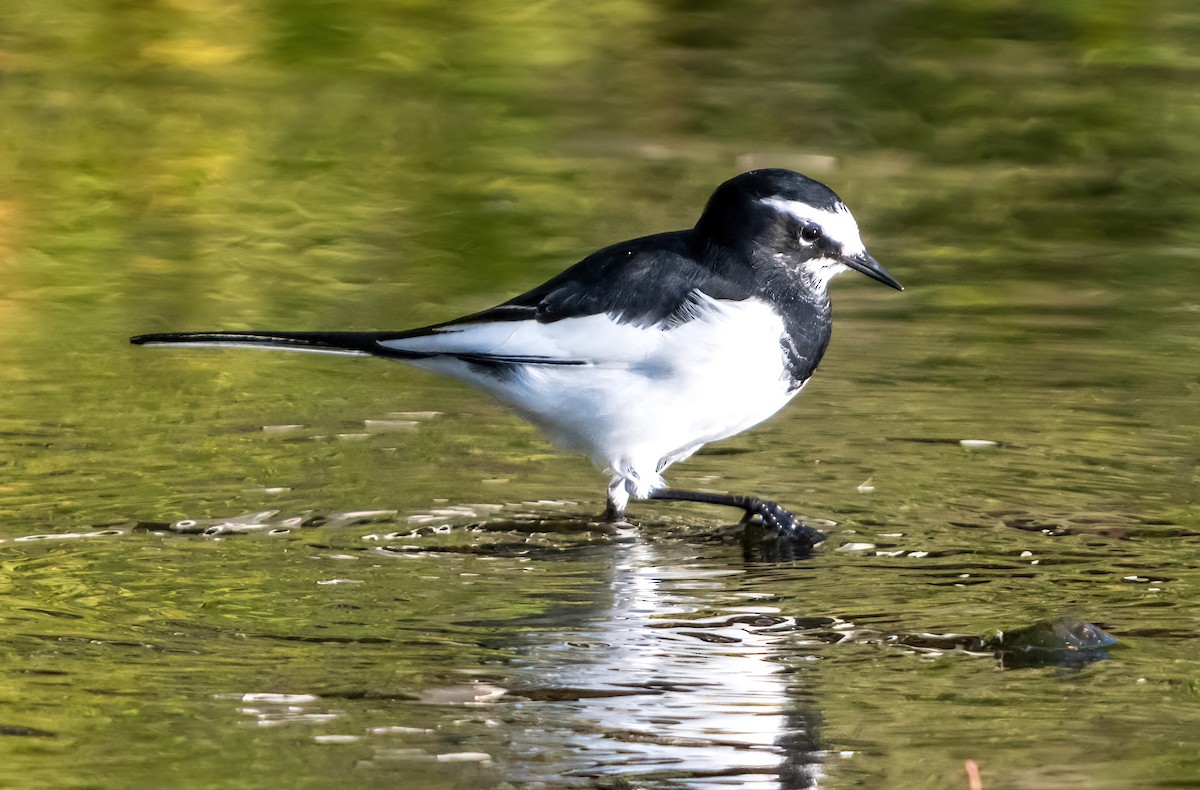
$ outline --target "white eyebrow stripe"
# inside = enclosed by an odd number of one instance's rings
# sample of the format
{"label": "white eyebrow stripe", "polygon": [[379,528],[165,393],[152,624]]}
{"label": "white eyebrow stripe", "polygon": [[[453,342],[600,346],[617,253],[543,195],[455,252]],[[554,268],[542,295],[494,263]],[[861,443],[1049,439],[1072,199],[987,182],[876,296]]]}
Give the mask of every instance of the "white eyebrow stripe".
{"label": "white eyebrow stripe", "polygon": [[838,203],[834,210],[821,209],[802,202],[771,197],[762,199],[763,203],[804,222],[812,222],[821,228],[824,234],[840,244],[844,254],[853,255],[865,252],[865,247],[861,239],[859,228],[853,217],[844,204]]}

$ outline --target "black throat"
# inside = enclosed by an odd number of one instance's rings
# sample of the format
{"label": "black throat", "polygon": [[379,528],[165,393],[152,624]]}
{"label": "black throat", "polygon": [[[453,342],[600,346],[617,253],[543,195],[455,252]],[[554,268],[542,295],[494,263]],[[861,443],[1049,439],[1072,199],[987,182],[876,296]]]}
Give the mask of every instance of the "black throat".
{"label": "black throat", "polygon": [[819,297],[814,299],[800,297],[784,300],[776,299],[771,302],[783,317],[784,334],[781,340],[791,389],[798,388],[813,374],[825,352],[830,340],[832,318],[830,302],[826,291],[819,294],[804,294]]}

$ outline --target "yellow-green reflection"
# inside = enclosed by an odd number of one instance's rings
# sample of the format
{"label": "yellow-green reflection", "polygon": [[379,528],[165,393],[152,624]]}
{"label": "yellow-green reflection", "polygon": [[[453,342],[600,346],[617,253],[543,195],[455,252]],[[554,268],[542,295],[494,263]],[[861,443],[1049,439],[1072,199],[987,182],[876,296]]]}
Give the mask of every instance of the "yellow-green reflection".
{"label": "yellow-green reflection", "polygon": [[[1200,16],[1189,2],[704,3],[426,2],[46,2],[9,4],[0,15],[0,546],[2,725],[56,734],[0,734],[0,784],[15,786],[259,786],[304,767],[294,786],[484,786],[505,780],[561,782],[587,761],[578,748],[621,745],[614,722],[573,720],[571,705],[490,709],[476,717],[420,704],[420,693],[478,679],[500,686],[553,687],[558,650],[572,682],[623,663],[622,622],[637,645],[644,622],[623,619],[627,554],[599,536],[559,530],[601,509],[602,478],[583,461],[558,455],[517,419],[460,386],[380,362],[231,353],[154,353],[125,345],[134,332],[223,328],[403,328],[488,306],[537,283],[604,243],[691,223],[714,184],[743,168],[788,165],[829,182],[853,207],[873,251],[910,289],[900,296],[862,282],[837,283],[835,341],[822,371],[793,407],[771,423],[672,470],[677,484],[760,492],[839,523],[829,548],[805,567],[744,569],[734,546],[688,543],[730,514],[662,505],[642,508],[656,563],[696,591],[655,611],[704,620],[742,596],[756,614],[846,621],[884,633],[985,632],[1071,612],[1104,623],[1129,649],[1077,676],[997,671],[990,660],[921,659],[861,642],[808,646],[805,628],[792,629],[748,664],[722,653],[714,677],[777,662],[798,680],[760,682],[768,715],[823,720],[816,748],[847,755],[827,763],[826,786],[962,786],[962,760],[978,760],[988,787],[1153,787],[1194,779],[1197,478],[1200,330],[1200,137],[1194,85]],[[394,509],[390,520],[213,539],[133,530],[133,526],[271,511],[283,518]],[[557,519],[555,527],[469,532],[468,525],[501,517],[437,515],[459,504]],[[299,715],[339,715],[273,724],[277,704],[240,701],[251,693],[318,695]],[[494,768],[403,758],[406,750],[493,754]],[[447,522],[452,534],[377,539]],[[532,728],[551,761],[519,751]],[[995,449],[965,451],[959,439],[994,439]],[[406,544],[448,551],[407,557]],[[710,585],[720,568],[747,572]]]}

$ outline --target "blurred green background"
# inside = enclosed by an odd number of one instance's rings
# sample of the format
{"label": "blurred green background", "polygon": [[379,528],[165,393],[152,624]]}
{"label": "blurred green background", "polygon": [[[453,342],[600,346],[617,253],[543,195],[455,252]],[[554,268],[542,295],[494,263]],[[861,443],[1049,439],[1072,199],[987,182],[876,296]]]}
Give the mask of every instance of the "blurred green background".
{"label": "blurred green background", "polygon": [[[963,787],[962,759],[979,760],[987,788],[1179,786],[1198,781],[1196,564],[1200,503],[1200,10],[1185,0],[853,2],[407,2],[316,0],[39,0],[0,8],[0,392],[0,783],[13,787],[258,786],[286,774],[288,786],[467,786],[604,783],[637,760],[576,720],[579,709],[504,707],[491,725],[463,725],[459,709],[420,707],[421,690],[474,676],[502,686],[552,684],[556,662],[530,659],[528,649],[584,643],[600,622],[625,621],[621,549],[580,528],[603,507],[603,478],[582,459],[559,455],[516,417],[458,384],[382,362],[230,352],[155,352],[126,345],[129,334],[188,329],[402,329],[487,307],[531,287],[604,244],[692,224],[713,186],[746,168],[787,166],[829,183],[854,210],[869,248],[908,288],[902,295],[849,275],[835,284],[835,339],[819,375],[784,415],[671,470],[674,485],[764,493],[834,525],[829,545],[810,563],[769,569],[743,564],[735,545],[690,543],[731,516],[701,507],[655,505],[634,510],[667,578],[727,568],[734,575],[683,606],[694,618],[764,595],[795,629],[767,652],[805,644],[805,617],[836,617],[892,633],[996,630],[1072,611],[1106,625],[1127,647],[1116,659],[1063,678],[1050,669],[998,674],[989,659],[925,661],[865,641],[813,648],[819,678],[774,690],[782,709],[820,710],[821,786]],[[256,692],[329,694],[338,701],[311,703],[336,719],[251,727],[232,699]],[[212,539],[160,529],[168,523],[268,512],[259,522],[287,532]],[[410,736],[362,734],[397,722],[433,730],[417,748],[425,758],[454,751],[489,753],[487,765],[382,759]],[[416,526],[451,530],[407,542],[455,549],[366,567],[364,552]],[[698,744],[672,768],[645,768],[639,782],[707,787],[686,768],[726,759]],[[742,786],[806,786],[783,769],[732,775]],[[758,689],[711,729],[731,736],[750,719]],[[556,760],[541,762],[512,745],[539,726]],[[497,508],[528,525],[469,531]],[[723,654],[702,658],[735,677],[745,665]],[[685,618],[672,597],[644,616]],[[617,653],[561,658],[615,667]],[[991,451],[964,452],[959,439],[998,441]],[[343,574],[352,563],[358,584],[315,586]],[[381,510],[367,526],[334,514]],[[649,633],[637,618],[609,641]],[[341,746],[314,739],[341,732],[361,739]],[[649,646],[670,668],[671,643]]]}

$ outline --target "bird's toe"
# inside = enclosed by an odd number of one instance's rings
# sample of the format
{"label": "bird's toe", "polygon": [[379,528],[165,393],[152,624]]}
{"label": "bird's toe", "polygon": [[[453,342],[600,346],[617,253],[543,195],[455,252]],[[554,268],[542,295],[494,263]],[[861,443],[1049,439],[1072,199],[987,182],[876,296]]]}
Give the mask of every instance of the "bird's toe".
{"label": "bird's toe", "polygon": [[[827,538],[825,534],[805,524],[789,511],[773,501],[754,500],[747,509],[747,535],[759,534],[762,541],[777,544],[784,544],[790,547],[790,553],[807,552]],[[757,529],[752,529],[755,525],[751,522],[755,516],[758,520]]]}

